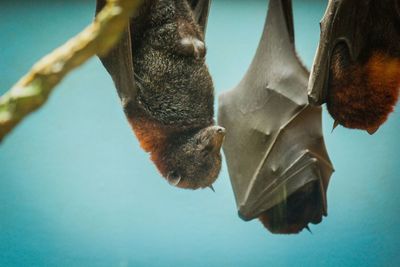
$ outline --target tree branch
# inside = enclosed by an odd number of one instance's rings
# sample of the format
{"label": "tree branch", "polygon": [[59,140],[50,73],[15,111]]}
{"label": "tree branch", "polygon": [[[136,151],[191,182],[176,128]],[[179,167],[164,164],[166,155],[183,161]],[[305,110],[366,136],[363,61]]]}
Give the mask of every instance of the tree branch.
{"label": "tree branch", "polygon": [[27,116],[45,103],[53,89],[69,72],[82,64],[96,54],[103,55],[107,53],[118,41],[131,16],[138,8],[142,0],[107,0],[107,4],[96,17],[93,23],[76,36],[43,58],[33,66],[31,70],[24,76],[6,93],[0,97],[0,141],[20,122]]}

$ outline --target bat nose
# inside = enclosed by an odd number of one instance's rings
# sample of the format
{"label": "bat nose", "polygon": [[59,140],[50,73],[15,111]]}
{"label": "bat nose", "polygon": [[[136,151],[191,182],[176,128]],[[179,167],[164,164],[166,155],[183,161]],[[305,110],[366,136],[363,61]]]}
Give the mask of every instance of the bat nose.
{"label": "bat nose", "polygon": [[225,128],[220,126],[216,126],[216,133],[220,134],[221,135],[225,135],[226,133],[226,129]]}
{"label": "bat nose", "polygon": [[219,151],[221,147],[225,137],[226,132],[225,128],[224,128],[220,126],[215,126],[213,127],[215,132],[213,139],[214,145],[215,145],[215,149]]}

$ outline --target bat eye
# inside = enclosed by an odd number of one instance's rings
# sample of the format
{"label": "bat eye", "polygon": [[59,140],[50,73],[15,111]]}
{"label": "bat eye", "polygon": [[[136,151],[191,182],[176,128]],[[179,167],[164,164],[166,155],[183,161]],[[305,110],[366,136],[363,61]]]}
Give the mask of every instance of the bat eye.
{"label": "bat eye", "polygon": [[177,186],[181,180],[181,176],[175,171],[171,171],[173,172],[168,173],[167,178],[168,183],[173,186]]}

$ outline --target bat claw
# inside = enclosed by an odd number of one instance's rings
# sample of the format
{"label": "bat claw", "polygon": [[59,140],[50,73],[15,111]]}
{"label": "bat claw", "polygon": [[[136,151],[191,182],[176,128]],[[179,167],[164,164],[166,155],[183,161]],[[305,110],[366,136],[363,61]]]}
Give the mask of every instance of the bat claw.
{"label": "bat claw", "polygon": [[372,135],[376,133],[378,131],[379,127],[380,126],[373,128],[371,128],[367,129],[368,134]]}
{"label": "bat claw", "polygon": [[306,228],[305,229],[312,234],[313,234],[308,225],[304,227]]}
{"label": "bat claw", "polygon": [[331,132],[332,133],[339,124],[340,123],[336,120],[335,119]]}
{"label": "bat claw", "polygon": [[213,186],[211,184],[209,187],[215,194],[215,190]]}

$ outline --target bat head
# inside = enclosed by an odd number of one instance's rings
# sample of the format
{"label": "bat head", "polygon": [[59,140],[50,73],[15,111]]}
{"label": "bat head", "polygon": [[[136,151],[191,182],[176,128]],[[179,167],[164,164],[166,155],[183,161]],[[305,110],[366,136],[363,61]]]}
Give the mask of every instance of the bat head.
{"label": "bat head", "polygon": [[196,132],[178,136],[173,136],[166,149],[163,154],[159,163],[159,169],[170,184],[182,188],[193,189],[209,187],[216,180],[221,168],[221,155],[220,151],[225,135],[225,128],[218,126],[210,126]]}
{"label": "bat head", "polygon": [[335,48],[332,59],[331,72],[329,83],[330,87],[328,91],[327,100],[327,104],[328,110],[336,122],[348,128],[354,128],[366,130],[370,134],[374,134],[387,119],[390,113],[393,111],[399,97],[400,79],[400,57],[393,57],[386,53],[378,51],[372,53],[364,63],[355,62],[351,62],[349,53],[345,44],[340,44]]}
{"label": "bat head", "polygon": [[261,214],[259,218],[260,220],[267,229],[273,233],[284,234],[292,234],[301,232],[304,228],[308,229],[308,224],[311,223],[316,224],[320,223],[324,214],[322,203],[320,188],[317,183],[313,182],[308,184],[307,184],[290,196],[286,201],[279,204]]}
{"label": "bat head", "polygon": [[378,1],[368,0],[362,1],[340,0],[338,1],[329,1],[328,7],[321,22],[321,38],[309,80],[309,91],[310,103],[319,104],[327,103],[328,110],[335,121],[334,126],[341,125],[347,128],[366,130],[370,134],[375,133],[393,111],[399,97],[400,79],[400,61],[399,0],[386,0]]}

